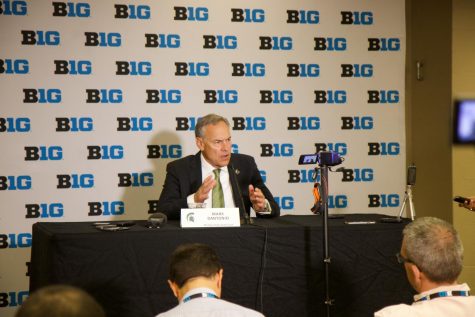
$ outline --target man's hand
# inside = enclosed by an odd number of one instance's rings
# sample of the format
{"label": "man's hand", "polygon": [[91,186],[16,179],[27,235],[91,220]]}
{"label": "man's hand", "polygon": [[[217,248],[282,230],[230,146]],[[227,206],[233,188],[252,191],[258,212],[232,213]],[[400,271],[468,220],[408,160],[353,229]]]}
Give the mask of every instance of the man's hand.
{"label": "man's hand", "polygon": [[249,185],[249,194],[250,200],[252,204],[253,209],[257,212],[260,212],[265,211],[266,207],[266,199],[264,195],[260,189],[258,188],[254,188],[253,185]]}
{"label": "man's hand", "polygon": [[194,199],[195,203],[203,203],[209,196],[210,191],[215,187],[217,183],[212,174],[211,176],[206,177],[202,184],[194,195]]}

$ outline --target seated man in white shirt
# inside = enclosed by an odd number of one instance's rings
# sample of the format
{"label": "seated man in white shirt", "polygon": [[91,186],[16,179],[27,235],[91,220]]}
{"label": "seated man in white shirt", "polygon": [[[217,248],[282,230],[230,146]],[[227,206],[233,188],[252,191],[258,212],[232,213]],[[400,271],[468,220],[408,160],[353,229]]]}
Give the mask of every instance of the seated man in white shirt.
{"label": "seated man in white shirt", "polygon": [[463,262],[463,247],[457,232],[452,225],[440,219],[432,217],[425,217],[417,219],[406,226],[403,232],[403,240],[400,252],[397,256],[400,263],[404,265],[409,282],[419,294],[414,296],[414,301],[412,305],[401,304],[386,307],[375,313],[375,317],[394,317],[399,316],[409,317],[416,316],[437,317],[441,316],[460,317],[475,316],[475,297],[469,294],[470,289],[467,284],[458,284],[457,279],[461,273]]}
{"label": "seated man in white shirt", "polygon": [[176,316],[185,317],[189,316],[198,317],[212,316],[229,317],[264,317],[261,313],[221,299],[221,293],[223,273],[223,269],[216,253],[211,247],[203,244],[194,243],[179,246],[173,253],[171,258],[168,284],[179,302],[178,306],[166,312],[160,314],[156,317],[169,317]]}

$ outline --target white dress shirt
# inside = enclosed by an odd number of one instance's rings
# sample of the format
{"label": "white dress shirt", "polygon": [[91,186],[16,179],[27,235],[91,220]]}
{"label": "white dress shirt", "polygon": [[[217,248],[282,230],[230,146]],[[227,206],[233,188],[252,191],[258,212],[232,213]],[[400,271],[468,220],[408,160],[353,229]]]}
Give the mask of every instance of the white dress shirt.
{"label": "white dress shirt", "polygon": [[442,286],[414,296],[415,302],[411,305],[403,304],[388,306],[379,311],[374,314],[375,317],[471,317],[475,316],[475,296],[448,296],[419,301],[417,300],[429,295],[441,292],[446,292],[450,294],[451,291],[469,291],[470,289],[467,284],[459,284],[461,285]]}
{"label": "white dress shirt", "polygon": [[[185,302],[181,301],[179,305],[166,312],[157,315],[156,317],[265,317],[261,313],[239,305],[218,298],[206,297],[197,297]],[[208,293],[215,294],[212,289],[204,288],[196,288],[186,293],[183,297],[183,299],[198,293]]]}

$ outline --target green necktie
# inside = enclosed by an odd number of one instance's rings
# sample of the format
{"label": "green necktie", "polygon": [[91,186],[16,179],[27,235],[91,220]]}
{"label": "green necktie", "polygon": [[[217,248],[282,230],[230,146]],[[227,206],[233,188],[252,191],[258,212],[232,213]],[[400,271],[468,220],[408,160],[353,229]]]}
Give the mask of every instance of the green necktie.
{"label": "green necktie", "polygon": [[215,208],[223,208],[225,207],[224,202],[224,196],[220,180],[220,169],[216,169],[213,171],[215,178],[216,182],[217,182],[215,187],[213,188],[212,193],[212,207]]}

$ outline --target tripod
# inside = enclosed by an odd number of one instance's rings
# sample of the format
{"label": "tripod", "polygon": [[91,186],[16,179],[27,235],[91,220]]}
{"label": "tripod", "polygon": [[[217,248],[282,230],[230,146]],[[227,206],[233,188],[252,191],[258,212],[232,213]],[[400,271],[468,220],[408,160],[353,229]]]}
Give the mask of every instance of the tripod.
{"label": "tripod", "polygon": [[412,184],[407,184],[406,187],[405,195],[404,196],[404,200],[402,204],[400,212],[398,216],[398,219],[402,219],[401,218],[406,206],[406,204],[409,200],[409,205],[411,220],[414,221],[415,217],[415,210],[412,198]]}
{"label": "tripod", "polygon": [[325,300],[324,302],[326,306],[326,316],[329,317],[330,315],[330,306],[333,306],[334,300],[330,298],[330,292],[329,283],[330,285],[329,276],[329,266],[331,263],[331,259],[329,249],[328,221],[328,173],[329,167],[325,165],[321,165],[320,170],[322,189],[321,198],[323,206],[323,230],[324,256],[323,263],[324,261],[325,281]]}

